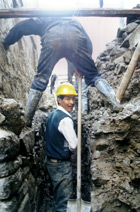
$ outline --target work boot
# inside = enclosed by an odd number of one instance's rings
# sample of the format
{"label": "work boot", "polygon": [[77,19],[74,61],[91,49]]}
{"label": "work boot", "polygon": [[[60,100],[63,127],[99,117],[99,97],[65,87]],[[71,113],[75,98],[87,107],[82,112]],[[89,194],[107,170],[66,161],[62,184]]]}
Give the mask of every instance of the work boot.
{"label": "work boot", "polygon": [[117,111],[121,111],[123,107],[120,105],[120,101],[117,99],[114,91],[105,79],[98,79],[95,81],[95,85],[98,90],[106,97],[107,97],[108,101],[112,104],[113,108],[113,110],[117,112]]}
{"label": "work boot", "polygon": [[40,100],[40,99],[42,96],[43,92],[37,91],[39,90],[30,89],[27,102],[25,112],[24,119],[25,117],[25,125],[29,127],[31,127],[32,123],[32,120],[38,104]]}

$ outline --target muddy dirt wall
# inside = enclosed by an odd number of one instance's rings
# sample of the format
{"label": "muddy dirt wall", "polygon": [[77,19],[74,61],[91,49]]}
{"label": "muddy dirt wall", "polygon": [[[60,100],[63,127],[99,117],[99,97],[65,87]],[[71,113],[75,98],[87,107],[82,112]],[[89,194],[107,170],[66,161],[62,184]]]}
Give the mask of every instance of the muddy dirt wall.
{"label": "muddy dirt wall", "polygon": [[[91,194],[92,208],[93,212],[112,212],[110,211],[117,212],[118,211],[125,212],[129,211],[134,212],[140,212],[140,206],[139,202],[140,194],[140,155],[139,151],[140,145],[140,128],[139,130],[140,122],[140,71],[136,71],[140,69],[140,61],[137,65],[129,85],[121,102],[124,108],[122,112],[117,113],[113,112],[111,105],[106,100],[97,90],[96,88],[90,88],[90,96],[89,94],[90,102],[90,113],[87,118],[87,122],[84,123],[85,127],[88,126],[89,131],[87,139],[90,145],[91,155],[91,172],[93,185]],[[116,37],[112,42],[107,44],[105,51],[100,54],[96,62],[98,68],[103,74],[115,91],[117,91],[123,76],[131,60],[133,54],[139,41],[138,37],[140,26],[140,19],[135,20],[130,18],[127,20],[128,24],[123,28],[118,30]]]}

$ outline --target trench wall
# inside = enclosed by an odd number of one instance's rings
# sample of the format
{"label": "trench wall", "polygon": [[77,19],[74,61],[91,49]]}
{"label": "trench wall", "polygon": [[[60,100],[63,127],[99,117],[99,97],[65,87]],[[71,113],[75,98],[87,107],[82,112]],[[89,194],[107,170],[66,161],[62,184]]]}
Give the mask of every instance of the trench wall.
{"label": "trench wall", "polygon": [[46,170],[44,166],[44,147],[45,145],[43,137],[43,126],[44,120],[40,117],[36,123],[40,123],[31,129],[24,128],[23,114],[20,105],[13,99],[4,98],[0,98],[0,212],[33,212],[46,211],[46,203],[43,201],[46,200],[46,191],[47,187],[45,183],[46,183]]}
{"label": "trench wall", "polygon": [[[30,86],[34,75],[35,75],[37,66],[38,58],[38,53],[37,49],[38,47],[36,43],[37,43],[37,38],[39,43],[39,37],[37,36],[25,36],[18,42],[10,46],[8,51],[5,51],[2,44],[2,41],[12,27],[20,21],[25,20],[23,19],[18,19],[12,18],[10,19],[0,19],[0,50],[1,54],[0,61],[0,94],[2,97],[11,98],[15,98],[13,99],[18,100],[24,105],[25,105],[27,98]],[[0,7],[1,9],[5,9],[17,7],[21,7],[23,6],[23,2],[19,0],[20,1],[8,0],[9,1],[2,0],[0,3]]]}
{"label": "trench wall", "polygon": [[[91,169],[92,183],[91,199],[93,212],[111,212],[111,211],[115,212],[119,211],[124,212],[130,211],[131,212],[140,212],[140,206],[139,201],[140,195],[140,156],[139,152],[140,144],[140,132],[139,128],[140,124],[140,93],[139,95],[140,87],[140,72],[138,71],[140,67],[140,61],[138,61],[128,87],[121,102],[123,110],[119,112],[115,112],[112,107],[108,102],[106,98],[99,93],[96,88],[89,88],[89,93],[90,114],[87,118],[87,122],[84,122],[85,126],[89,131],[87,140],[91,149]],[[126,27],[119,28],[114,40],[106,45],[106,49],[98,56],[96,63],[98,69],[116,92],[128,67],[139,40],[140,20],[131,17],[127,19]]]}

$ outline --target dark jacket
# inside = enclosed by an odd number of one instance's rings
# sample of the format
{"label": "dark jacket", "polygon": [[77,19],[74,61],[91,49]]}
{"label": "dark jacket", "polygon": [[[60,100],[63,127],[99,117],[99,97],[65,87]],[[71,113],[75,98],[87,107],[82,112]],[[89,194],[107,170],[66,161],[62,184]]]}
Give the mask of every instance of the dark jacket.
{"label": "dark jacket", "polygon": [[[11,45],[18,41],[18,40],[22,38],[22,36],[33,35],[38,35],[41,37],[43,37],[45,33],[51,29],[52,28],[58,25],[63,21],[68,20],[72,20],[74,23],[74,20],[69,18],[39,18],[35,19],[29,19],[22,21],[17,24],[12,28],[4,39],[4,42],[8,45],[10,46]],[[75,21],[75,26],[79,26],[80,30],[82,29],[82,31],[89,40],[89,38],[87,34],[84,29],[84,28],[81,28],[81,24],[77,21]],[[91,46],[92,49],[92,44],[90,44]]]}
{"label": "dark jacket", "polygon": [[46,155],[51,158],[59,159],[64,160],[69,160],[71,155],[71,153],[68,146],[68,143],[62,133],[59,132],[58,127],[60,122],[63,118],[67,117],[72,118],[62,111],[57,109],[58,110],[54,110],[49,116],[47,120],[45,133],[46,149]]}

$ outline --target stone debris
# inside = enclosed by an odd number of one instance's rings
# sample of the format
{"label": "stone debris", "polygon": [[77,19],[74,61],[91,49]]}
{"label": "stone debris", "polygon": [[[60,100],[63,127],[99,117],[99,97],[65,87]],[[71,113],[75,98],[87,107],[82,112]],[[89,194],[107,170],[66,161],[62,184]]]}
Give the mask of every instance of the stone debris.
{"label": "stone debris", "polygon": [[0,96],[0,126],[1,124],[4,128],[9,130],[13,132],[17,135],[19,135],[20,134],[23,127],[24,126],[23,113],[21,105],[17,103],[14,99],[9,99],[1,98]]}
{"label": "stone debris", "polygon": [[[11,99],[0,98],[0,110],[1,114],[0,135],[0,212],[20,212],[39,211],[40,205],[41,207],[45,198],[46,201],[46,170],[44,166],[45,155],[44,150],[45,150],[44,145],[43,133],[42,129],[43,121],[41,117],[37,119],[39,124],[33,127],[35,128],[24,128],[24,123],[22,109],[15,100]],[[17,128],[16,123],[18,123],[18,131]],[[46,117],[44,114],[45,119],[46,121]]]}
{"label": "stone debris", "polygon": [[[140,77],[139,72],[134,71],[131,81],[122,100],[122,104],[124,108],[122,112],[117,113],[113,112],[112,107],[100,93],[98,92],[96,88],[90,88],[89,93],[90,115],[92,112],[92,119],[83,122],[83,126],[87,131],[87,141],[90,145],[91,169],[91,175],[92,185],[91,194],[92,212],[119,212],[117,211],[125,212],[129,211],[132,212],[140,212],[140,204],[139,200],[140,196],[140,125]],[[117,91],[124,73],[127,69],[129,63],[136,47],[139,41],[138,37],[140,24],[136,19],[135,22],[129,23],[126,27],[119,29],[115,40],[107,45],[106,50],[97,58],[96,65],[100,71],[108,81],[115,91]],[[140,69],[140,62],[138,62],[136,69]]]}

